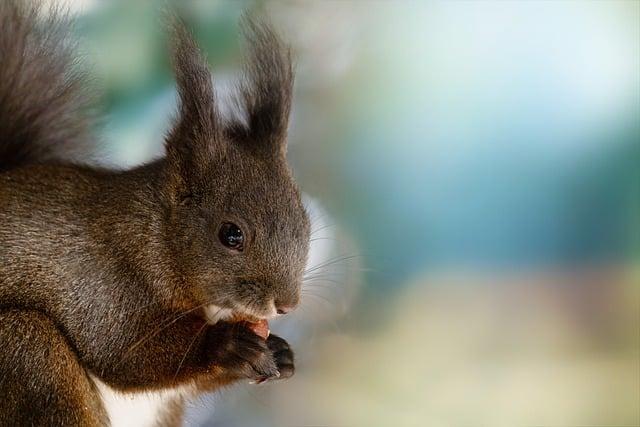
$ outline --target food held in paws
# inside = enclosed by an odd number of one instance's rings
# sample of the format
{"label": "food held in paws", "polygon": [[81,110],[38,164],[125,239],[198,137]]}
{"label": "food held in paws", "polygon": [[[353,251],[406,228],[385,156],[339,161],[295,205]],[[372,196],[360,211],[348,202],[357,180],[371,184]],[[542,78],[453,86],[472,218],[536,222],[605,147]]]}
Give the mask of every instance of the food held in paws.
{"label": "food held in paws", "polygon": [[257,335],[261,337],[266,340],[270,333],[268,321],[264,319],[257,322],[247,322],[247,326]]}

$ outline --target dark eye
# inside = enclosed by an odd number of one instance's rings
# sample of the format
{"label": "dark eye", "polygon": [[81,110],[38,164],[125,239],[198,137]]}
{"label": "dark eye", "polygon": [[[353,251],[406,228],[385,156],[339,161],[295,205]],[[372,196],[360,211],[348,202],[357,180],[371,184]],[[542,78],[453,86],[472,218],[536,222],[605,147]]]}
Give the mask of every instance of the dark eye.
{"label": "dark eye", "polygon": [[227,222],[222,224],[220,228],[218,233],[218,237],[221,243],[228,248],[233,249],[239,251],[243,251],[244,238],[242,230],[235,224]]}

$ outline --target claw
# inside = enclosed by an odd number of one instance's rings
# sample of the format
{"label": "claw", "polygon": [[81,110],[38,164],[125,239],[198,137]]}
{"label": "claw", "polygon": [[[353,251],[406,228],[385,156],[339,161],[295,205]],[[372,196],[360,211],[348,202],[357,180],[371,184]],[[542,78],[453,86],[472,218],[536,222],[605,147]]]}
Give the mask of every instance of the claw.
{"label": "claw", "polygon": [[249,382],[249,384],[253,384],[258,385],[273,379],[279,379],[281,375],[278,369],[270,376],[264,376],[257,379]]}

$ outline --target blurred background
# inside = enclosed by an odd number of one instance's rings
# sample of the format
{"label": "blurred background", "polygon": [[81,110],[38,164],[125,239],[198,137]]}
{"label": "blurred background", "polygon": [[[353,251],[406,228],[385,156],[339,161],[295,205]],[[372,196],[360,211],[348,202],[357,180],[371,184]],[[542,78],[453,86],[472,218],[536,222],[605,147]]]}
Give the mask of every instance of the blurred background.
{"label": "blurred background", "polygon": [[176,105],[163,25],[163,10],[178,9],[207,53],[219,90],[226,94],[239,70],[242,49],[237,20],[246,8],[268,14],[295,52],[297,77],[288,156],[306,197],[313,220],[311,267],[317,272],[305,286],[303,306],[272,329],[289,340],[297,351],[298,372],[290,381],[263,386],[242,385],[194,400],[188,411],[187,426],[415,426],[419,425],[550,426],[604,425],[635,426],[640,425],[640,1],[454,1],[276,1],[77,1],[70,4],[79,17],[77,30],[106,115],[98,127],[109,163],[124,167],[139,164],[162,154],[162,143]]}

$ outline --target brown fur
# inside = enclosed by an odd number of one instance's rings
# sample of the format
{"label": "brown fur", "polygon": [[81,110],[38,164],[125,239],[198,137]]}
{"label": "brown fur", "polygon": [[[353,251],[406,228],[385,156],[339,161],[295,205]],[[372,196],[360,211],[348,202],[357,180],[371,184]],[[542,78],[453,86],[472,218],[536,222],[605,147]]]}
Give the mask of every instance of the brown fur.
{"label": "brown fur", "polygon": [[[42,33],[38,23],[38,7],[11,0],[0,5],[0,252],[0,400],[0,425],[32,424],[91,425],[107,423],[89,373],[119,390],[144,391],[190,384],[207,391],[246,378],[260,380],[293,375],[293,356],[286,341],[272,335],[266,342],[241,325],[220,322],[212,326],[206,323],[203,308],[209,304],[237,311],[249,310],[254,317],[268,316],[273,307],[297,305],[309,241],[309,222],[285,159],[286,131],[293,79],[288,51],[268,26],[247,19],[245,25],[251,53],[237,101],[246,111],[246,122],[223,123],[215,107],[215,95],[207,66],[188,32],[176,23],[174,57],[180,102],[176,123],[166,139],[166,158],[126,171],[104,170],[58,160],[68,144],[84,141],[85,117],[77,106],[84,97],[73,67],[60,15],[54,14],[43,28],[52,27],[57,33]],[[224,222],[240,224],[247,240],[244,252],[234,253],[217,241],[217,227]]]}
{"label": "brown fur", "polygon": [[39,3],[15,0],[3,0],[0,4],[0,97],[0,172],[13,167],[65,157],[87,148],[89,142],[88,131],[89,126],[91,98],[88,94],[86,76],[76,64],[78,58],[73,55],[74,43],[68,32],[68,16],[53,7],[50,15],[44,17]]}

